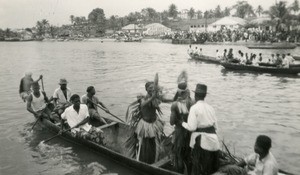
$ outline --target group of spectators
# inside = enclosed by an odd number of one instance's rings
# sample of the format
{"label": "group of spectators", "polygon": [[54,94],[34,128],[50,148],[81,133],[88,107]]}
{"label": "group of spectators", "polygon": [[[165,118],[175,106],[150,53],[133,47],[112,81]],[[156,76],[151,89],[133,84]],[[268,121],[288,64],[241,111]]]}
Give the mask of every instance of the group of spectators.
{"label": "group of spectators", "polygon": [[276,32],[271,30],[264,30],[252,28],[246,29],[234,29],[234,30],[223,28],[223,29],[213,32],[194,32],[180,31],[166,34],[161,38],[166,39],[191,39],[198,43],[211,42],[232,42],[243,41],[272,42],[279,42],[283,41],[292,42],[299,42],[300,40],[300,31],[280,31]]}

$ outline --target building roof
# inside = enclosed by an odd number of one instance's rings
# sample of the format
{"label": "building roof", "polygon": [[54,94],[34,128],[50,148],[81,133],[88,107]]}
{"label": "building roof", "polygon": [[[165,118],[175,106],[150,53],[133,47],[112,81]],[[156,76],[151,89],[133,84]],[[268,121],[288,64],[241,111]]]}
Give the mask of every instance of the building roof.
{"label": "building roof", "polygon": [[221,18],[206,18],[208,19],[202,18],[204,19],[200,19],[182,20],[174,22],[170,22],[167,26],[173,29],[180,30],[189,30],[190,26],[193,25],[206,25],[204,24],[208,25],[211,24],[216,21],[220,19]]}
{"label": "building roof", "polygon": [[152,23],[147,25],[143,28],[147,28],[146,29],[148,28],[157,27],[162,27],[169,28],[159,23]]}
{"label": "building roof", "polygon": [[242,25],[242,26],[246,24],[246,21],[244,19],[237,17],[224,17],[215,22],[210,25]]}
{"label": "building roof", "polygon": [[139,29],[143,29],[143,28],[135,24],[130,24],[121,28],[123,29],[121,30],[132,30]]}

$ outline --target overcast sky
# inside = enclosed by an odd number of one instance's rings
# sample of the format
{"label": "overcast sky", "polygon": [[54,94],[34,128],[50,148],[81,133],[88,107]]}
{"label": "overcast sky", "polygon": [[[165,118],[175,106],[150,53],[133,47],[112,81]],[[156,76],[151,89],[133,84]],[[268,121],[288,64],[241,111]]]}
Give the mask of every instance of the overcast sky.
{"label": "overcast sky", "polygon": [[[107,18],[113,15],[125,16],[131,12],[140,11],[144,8],[151,7],[160,12],[168,9],[169,5],[173,3],[177,6],[178,10],[194,8],[194,9],[203,11],[213,9],[218,5],[223,9],[228,6],[234,5],[238,0],[0,0],[0,28],[4,29],[7,28],[22,28],[35,26],[36,22],[42,19],[46,19],[53,25],[70,24],[70,15],[87,17],[90,12],[95,8],[102,8]],[[265,9],[267,9],[274,4],[276,0],[249,0],[247,1],[256,9],[259,4]],[[287,0],[288,5],[292,3],[295,0]]]}

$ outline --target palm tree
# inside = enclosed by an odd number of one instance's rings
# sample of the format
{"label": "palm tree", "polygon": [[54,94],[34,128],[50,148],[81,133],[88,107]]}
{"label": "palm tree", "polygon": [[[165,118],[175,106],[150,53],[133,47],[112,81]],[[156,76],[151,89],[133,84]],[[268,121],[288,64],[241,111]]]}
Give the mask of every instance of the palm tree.
{"label": "palm tree", "polygon": [[195,16],[195,12],[194,8],[190,8],[189,12],[188,10],[188,15],[190,18],[191,19]]}
{"label": "palm tree", "polygon": [[294,11],[294,15],[295,14],[300,10],[299,8],[299,4],[298,0],[295,0],[291,5],[290,9]]}
{"label": "palm tree", "polygon": [[169,9],[168,13],[170,17],[176,18],[178,13],[177,8],[175,4],[171,4],[169,7]]}
{"label": "palm tree", "polygon": [[7,28],[5,31],[5,36],[8,38],[12,37],[11,36],[11,29]]}
{"label": "palm tree", "polygon": [[261,13],[262,15],[263,9],[261,5],[259,5],[256,10],[256,12],[260,17]]}
{"label": "palm tree", "polygon": [[253,10],[253,8],[250,4],[249,5],[247,1],[238,1],[237,4],[236,4],[232,7],[236,9],[236,16],[240,17],[241,18],[245,18],[245,17],[253,15],[254,16],[255,14]]}
{"label": "palm tree", "polygon": [[71,24],[75,23],[74,22],[74,17],[75,19],[74,15],[72,15],[70,16]]}
{"label": "palm tree", "polygon": [[287,2],[281,1],[280,2],[270,7],[269,13],[271,18],[277,21],[276,30],[279,30],[279,26],[281,23],[285,23],[285,22],[289,15],[288,9],[286,7],[286,3]]}
{"label": "palm tree", "polygon": [[201,19],[202,17],[202,13],[203,15],[202,11],[198,10],[196,13],[197,15],[197,19]]}

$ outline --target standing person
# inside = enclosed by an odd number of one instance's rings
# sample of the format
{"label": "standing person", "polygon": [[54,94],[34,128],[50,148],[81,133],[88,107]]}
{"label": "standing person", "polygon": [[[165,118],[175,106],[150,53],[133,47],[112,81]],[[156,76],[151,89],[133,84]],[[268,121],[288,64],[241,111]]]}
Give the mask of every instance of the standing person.
{"label": "standing person", "polygon": [[204,100],[206,96],[207,92],[207,86],[203,84],[197,84],[195,91],[195,98],[196,104],[193,105],[190,110],[187,123],[183,121],[182,125],[184,128],[192,132],[190,142],[190,146],[193,150],[192,151],[193,173],[196,175],[200,174],[203,175],[207,175],[212,174],[218,170],[219,164],[219,154],[220,146],[217,134],[216,135],[217,127],[217,120],[215,112],[213,108],[208,104]]}
{"label": "standing person", "polygon": [[218,51],[220,50],[216,50],[216,58],[217,60],[221,60],[222,58],[222,54]]}
{"label": "standing person", "polygon": [[59,116],[64,112],[65,108],[71,105],[71,103],[69,101],[72,94],[70,89],[67,87],[67,83],[68,83],[66,79],[62,78],[59,82],[60,87],[55,90],[53,96],[54,104],[55,108],[54,110]]}
{"label": "standing person", "polygon": [[88,93],[81,97],[81,101],[82,103],[87,105],[88,106],[89,114],[91,118],[99,121],[103,124],[104,124],[108,123],[102,118],[98,112],[97,107],[98,104],[102,106],[104,108],[105,112],[109,113],[109,111],[105,105],[95,96],[96,92],[94,87],[93,86],[89,86],[86,91]]}
{"label": "standing person", "polygon": [[148,82],[144,85],[147,92],[147,95],[140,100],[140,104],[141,118],[138,123],[135,130],[138,140],[138,152],[137,157],[136,155],[137,160],[150,164],[154,163],[158,159],[159,149],[158,145],[159,145],[161,137],[163,133],[163,123],[159,116],[161,112],[159,105],[162,102],[172,102],[173,100],[166,99],[162,96],[160,96],[158,86],[158,76],[156,73],[156,83],[152,82]]}
{"label": "standing person", "polygon": [[272,145],[271,141],[272,142],[271,138],[265,135],[259,135],[256,139],[254,150],[255,153],[250,155],[243,160],[243,161],[237,164],[242,167],[246,165],[250,166],[250,169],[253,169],[247,174],[252,175],[278,175],[278,166],[277,162],[275,158],[270,151],[271,145]]}
{"label": "standing person", "polygon": [[32,83],[32,88],[33,92],[28,96],[27,101],[27,110],[31,113],[37,118],[39,118],[41,117],[49,119],[50,117],[51,112],[49,108],[47,106],[48,99],[45,92],[40,91],[40,87],[37,81]]}
{"label": "standing person", "polygon": [[173,102],[171,108],[170,124],[175,126],[175,128],[173,136],[173,145],[174,165],[174,169],[179,173],[184,173],[184,168],[186,165],[188,174],[191,174],[192,163],[190,157],[190,146],[189,148],[190,135],[189,131],[188,131],[182,127],[181,123],[182,121],[187,122],[187,118],[189,113],[190,108],[193,104],[192,100],[190,96],[190,92],[188,88],[187,87],[187,83],[185,82],[181,82],[183,83],[178,84],[177,96],[176,101]]}
{"label": "standing person", "polygon": [[[34,81],[32,78],[32,73],[30,72],[26,72],[24,77],[21,79],[19,88],[19,92],[20,96],[25,103],[27,98],[31,93],[31,89],[30,89],[32,84]],[[43,78],[43,77],[41,74],[40,76],[36,81],[37,82]]]}
{"label": "standing person", "polygon": [[188,49],[187,52],[189,55],[193,54],[193,50],[191,44],[190,44]]}

